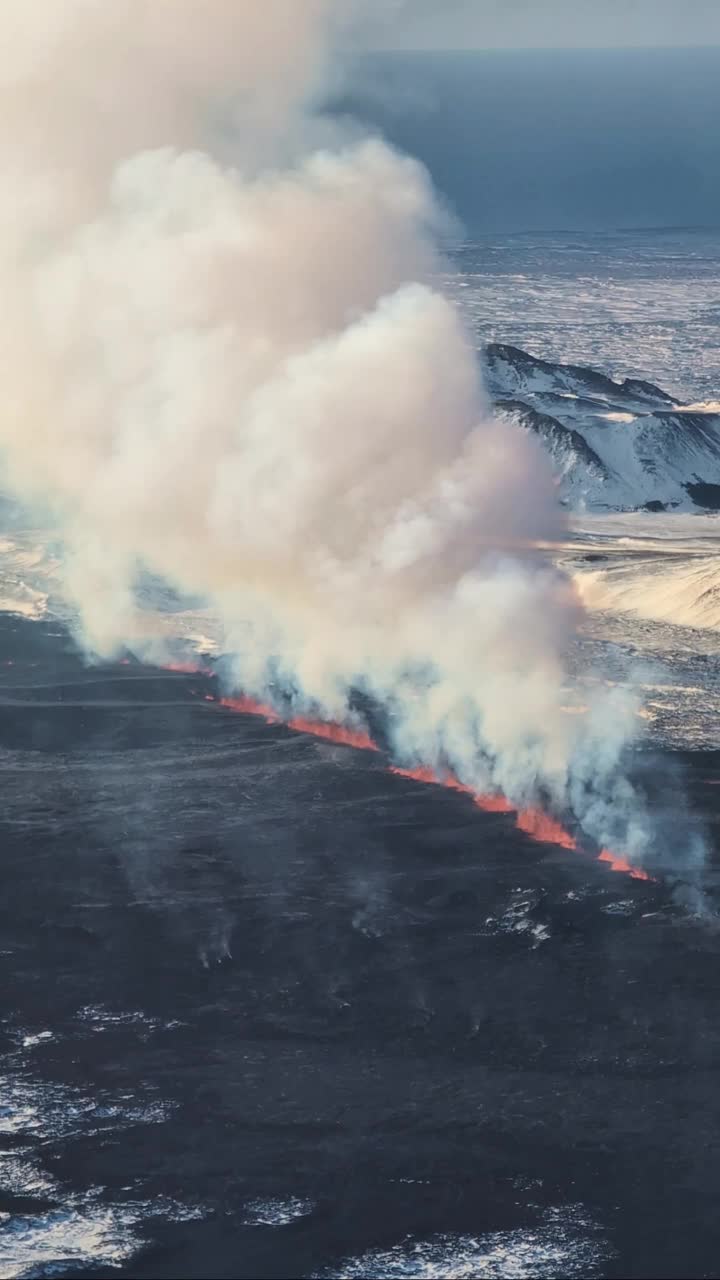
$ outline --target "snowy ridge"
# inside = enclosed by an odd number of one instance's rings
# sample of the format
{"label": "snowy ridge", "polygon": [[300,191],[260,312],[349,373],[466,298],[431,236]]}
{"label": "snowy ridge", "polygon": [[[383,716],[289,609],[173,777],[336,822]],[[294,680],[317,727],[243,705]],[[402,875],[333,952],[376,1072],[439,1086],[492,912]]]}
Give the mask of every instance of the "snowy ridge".
{"label": "snowy ridge", "polygon": [[563,502],[574,510],[720,510],[720,416],[715,403],[683,405],[655,384],[631,377],[619,382],[593,369],[539,359],[511,345],[494,343],[484,349],[486,380],[497,407],[540,437],[552,457]]}
{"label": "snowy ridge", "polygon": [[610,479],[610,475],[600,457],[579,432],[572,427],[564,425],[556,418],[518,399],[497,399],[495,407],[527,429],[536,433],[549,453],[564,496],[573,495],[572,506],[581,506],[594,487],[606,484]]}
{"label": "snowy ridge", "polygon": [[678,405],[678,401],[658,387],[644,380],[628,378],[619,382],[594,369],[579,365],[557,363],[535,357],[517,347],[508,344],[492,343],[485,348],[485,358],[491,384],[498,383],[503,389],[529,393],[565,392],[575,396],[586,394],[593,400],[599,397],[636,408]]}

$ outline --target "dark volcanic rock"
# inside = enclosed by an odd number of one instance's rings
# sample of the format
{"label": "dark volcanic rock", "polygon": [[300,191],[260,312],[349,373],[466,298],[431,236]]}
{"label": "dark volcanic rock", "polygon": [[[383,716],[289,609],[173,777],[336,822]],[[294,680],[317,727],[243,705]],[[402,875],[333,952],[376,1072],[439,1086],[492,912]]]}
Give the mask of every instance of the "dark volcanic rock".
{"label": "dark volcanic rock", "polygon": [[[633,881],[582,855],[531,841],[504,815],[483,814],[466,796],[389,774],[379,753],[359,753],[220,708],[212,679],[123,666],[87,671],[60,629],[0,617],[0,647],[16,661],[0,668],[0,748],[2,755],[0,958],[6,1036],[0,1120],[13,1134],[3,1155],[52,1180],[52,1191],[15,1187],[0,1248],[16,1250],[26,1274],[206,1278],[389,1274],[347,1262],[375,1250],[400,1250],[407,1275],[436,1237],[435,1273],[452,1275],[460,1250],[477,1249],[477,1275],[523,1261],[529,1275],[713,1276],[720,1247],[715,1201],[720,1171],[720,936],[682,914],[667,884]],[[717,759],[688,757],[693,815],[717,819]],[[679,820],[656,759],[647,770],[669,828]],[[107,1252],[119,1232],[129,1251],[112,1267]]]}
{"label": "dark volcanic rock", "polygon": [[686,484],[687,492],[696,505],[709,510],[720,511],[720,484],[713,484],[700,481],[696,481]]}

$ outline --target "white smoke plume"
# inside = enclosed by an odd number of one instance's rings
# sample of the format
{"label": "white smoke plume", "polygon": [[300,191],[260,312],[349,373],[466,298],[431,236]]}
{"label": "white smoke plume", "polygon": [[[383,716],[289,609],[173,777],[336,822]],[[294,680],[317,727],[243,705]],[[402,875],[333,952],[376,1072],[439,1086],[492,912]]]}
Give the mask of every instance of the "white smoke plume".
{"label": "white smoke plume", "polygon": [[582,718],[563,712],[567,649],[580,614],[571,585],[536,549],[562,532],[552,479],[540,449],[526,433],[492,419],[480,383],[476,353],[455,309],[432,285],[442,218],[424,169],[374,137],[345,136],[311,107],[338,41],[348,40],[353,6],[334,0],[4,0],[0,10],[0,439],[9,480],[24,499],[49,508],[64,534],[67,588],[79,611],[87,648],[104,655],[140,641],[133,586],[143,568],[212,602],[240,688],[266,697],[271,676],[307,709],[348,720],[351,689],[360,687],[388,707],[398,759],[447,764],[467,783],[527,803],[541,795],[575,816],[599,842],[620,841],[631,856],[644,855],[648,823],[620,767],[634,719],[632,701],[613,694]]}

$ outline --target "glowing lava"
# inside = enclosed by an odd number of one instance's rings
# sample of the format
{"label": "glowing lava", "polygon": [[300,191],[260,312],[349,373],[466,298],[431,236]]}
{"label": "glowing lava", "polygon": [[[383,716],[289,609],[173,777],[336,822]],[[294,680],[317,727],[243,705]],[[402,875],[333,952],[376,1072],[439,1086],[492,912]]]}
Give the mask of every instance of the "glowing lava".
{"label": "glowing lava", "polygon": [[531,808],[521,810],[517,813],[516,822],[517,827],[535,840],[546,843],[553,843],[570,850],[577,851],[578,845],[573,836],[557,821],[539,809]]}
{"label": "glowing lava", "polygon": [[278,723],[280,718],[271,706],[260,702],[246,695],[234,698],[223,698],[217,699],[221,705],[233,711],[262,717],[269,723]]}
{"label": "glowing lava", "polygon": [[302,717],[296,717],[288,721],[288,727],[297,731],[313,735],[336,743],[353,747],[362,750],[380,751],[378,747],[365,731],[355,729],[333,722],[321,722],[309,720]]}
{"label": "glowing lava", "polygon": [[434,770],[427,766],[420,766],[412,768],[404,768],[397,766],[389,766],[389,771],[393,774],[427,784],[443,785],[464,791],[469,790],[451,776],[446,779],[439,777]]}
{"label": "glowing lava", "polygon": [[[571,833],[565,829],[559,821],[538,808],[517,809],[502,793],[484,794],[475,792],[450,773],[441,775],[428,765],[408,768],[390,765],[389,772],[426,784],[441,786],[470,795],[477,806],[486,812],[514,815],[516,827],[532,839],[542,843],[554,844],[569,850],[582,852],[581,847]],[[366,731],[330,721],[317,721],[298,716],[289,720],[286,725],[293,730],[357,749],[379,752],[380,748]],[[268,724],[281,723],[281,718],[273,707],[247,695],[217,698],[212,694],[204,694],[205,698],[235,712],[262,717]],[[597,859],[608,865],[611,871],[629,875],[633,879],[650,881],[654,878],[643,869],[635,866],[621,855],[602,848]],[[186,663],[169,663],[166,669],[183,673],[214,675],[212,671]]]}
{"label": "glowing lava", "polygon": [[498,793],[496,794],[478,794],[474,796],[475,804],[484,811],[504,814],[516,812],[513,807],[503,794]]}
{"label": "glowing lava", "polygon": [[603,848],[598,856],[599,861],[607,863],[612,871],[628,874],[634,879],[650,881],[654,878],[641,868],[634,866],[624,858]]}
{"label": "glowing lava", "polygon": [[[395,774],[428,784],[440,785],[472,795],[476,805],[485,812],[514,814],[516,827],[537,842],[554,844],[572,851],[581,851],[577,841],[558,821],[538,808],[516,809],[502,793],[488,794],[475,793],[451,774],[442,777],[429,767],[402,768],[391,765],[390,771]],[[608,864],[612,871],[627,874],[636,879],[649,881],[653,878],[644,870],[633,865],[623,857],[603,849],[597,859]]]}

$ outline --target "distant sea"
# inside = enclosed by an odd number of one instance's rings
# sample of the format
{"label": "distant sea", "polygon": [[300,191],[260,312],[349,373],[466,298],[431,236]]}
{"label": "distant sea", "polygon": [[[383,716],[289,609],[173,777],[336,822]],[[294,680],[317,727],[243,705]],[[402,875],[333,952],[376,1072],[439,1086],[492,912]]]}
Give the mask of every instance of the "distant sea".
{"label": "distant sea", "polygon": [[334,104],[336,110],[366,121],[426,165],[440,191],[472,236],[485,232],[504,233],[530,229],[567,231],[617,228],[720,227],[720,48],[410,53],[375,54],[353,67],[350,85]]}

